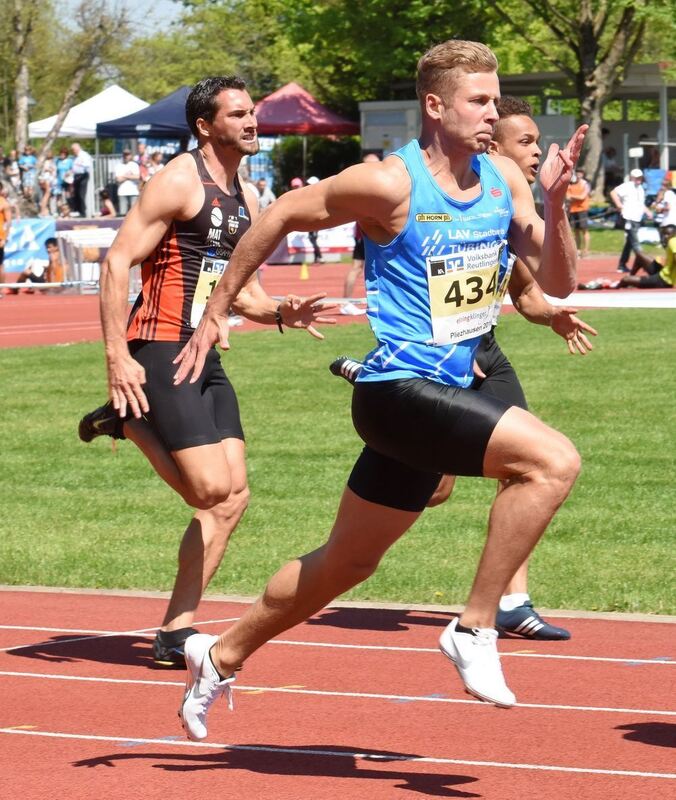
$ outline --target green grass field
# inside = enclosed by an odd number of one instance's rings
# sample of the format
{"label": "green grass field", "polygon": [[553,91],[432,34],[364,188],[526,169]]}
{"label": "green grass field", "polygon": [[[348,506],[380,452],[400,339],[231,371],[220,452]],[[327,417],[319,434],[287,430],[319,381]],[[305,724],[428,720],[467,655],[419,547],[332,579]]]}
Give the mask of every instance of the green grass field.
{"label": "green grass field", "polygon": [[[569,357],[562,339],[511,314],[500,323],[499,340],[519,371],[533,412],[572,438],[583,456],[583,470],[573,494],[557,516],[531,562],[531,593],[540,607],[675,613],[676,604],[673,591],[675,518],[671,496],[676,438],[673,368],[676,358],[672,311],[588,311],[580,315],[600,330],[593,355]],[[71,346],[0,350],[0,400],[3,423],[2,493],[5,511],[0,522],[0,583],[169,590],[172,582],[178,542],[191,512],[158,478],[132,444],[123,441],[113,454],[109,440],[83,445],[76,437],[79,416],[104,400],[105,378],[101,344]],[[338,353],[365,354],[372,341],[366,325],[349,325],[327,331],[327,340],[320,344],[301,332],[233,334],[233,350],[223,357],[239,396],[247,439],[252,502],[210,590],[255,595],[280,563],[321,543],[330,527],[339,497],[360,444],[350,422],[350,386],[330,375],[326,366]],[[424,603],[459,603],[465,600],[483,540],[487,515],[495,488],[491,480],[461,479],[450,502],[428,512],[390,552],[375,576],[352,592],[349,598]]]}

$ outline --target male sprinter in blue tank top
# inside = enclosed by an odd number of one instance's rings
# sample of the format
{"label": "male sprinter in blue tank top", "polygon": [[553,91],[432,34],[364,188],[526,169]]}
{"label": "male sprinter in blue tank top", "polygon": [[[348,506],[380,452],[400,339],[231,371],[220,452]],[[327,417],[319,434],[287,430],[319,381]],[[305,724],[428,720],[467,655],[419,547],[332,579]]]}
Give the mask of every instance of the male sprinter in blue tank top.
{"label": "male sprinter in blue tank top", "polygon": [[[576,308],[552,305],[543,294],[525,264],[512,256],[513,265],[507,288],[516,309],[531,322],[548,326],[565,340],[569,353],[583,355],[593,349],[587,334],[596,335],[596,331],[576,316]],[[488,151],[509,157],[518,165],[530,186],[535,182],[542,153],[539,146],[540,133],[532,115],[532,109],[525,100],[503,95],[496,104],[499,119],[494,128],[492,141]],[[495,625],[500,630],[535,640],[565,640],[570,638],[569,632],[544,620],[534,608],[528,590],[528,564],[526,560],[510,580],[501,599]],[[482,337],[475,355],[477,373],[471,387],[479,392],[492,394],[527,411],[527,402],[515,370],[500,348],[492,329]],[[331,372],[354,384],[362,368],[362,363],[344,356],[335,360],[330,366]],[[439,505],[448,499],[454,487],[455,476],[444,475],[427,506]],[[495,321],[497,325],[499,311],[497,307]]]}
{"label": "male sprinter in blue tank top", "polygon": [[415,523],[444,473],[495,478],[506,483],[492,505],[486,542],[464,612],[441,635],[440,648],[454,663],[468,691],[497,706],[512,707],[516,699],[504,680],[496,645],[495,616],[501,594],[571,490],[581,465],[573,444],[525,410],[471,390],[474,355],[481,336],[490,329],[507,271],[507,243],[536,276],[544,292],[566,297],[576,286],[576,251],[564,210],[565,194],[583,142],[586,127],[579,128],[564,150],[552,144],[540,174],[544,198],[544,222],[536,213],[531,191],[521,171],[510,159],[486,154],[498,116],[495,104],[500,95],[496,58],[483,44],[454,40],[433,47],[418,62],[417,89],[422,111],[422,135],[380,163],[359,164],[313,186],[285,195],[268,208],[243,238],[195,333],[177,358],[176,382],[197,380],[209,350],[217,340],[227,349],[227,309],[241,286],[288,231],[318,229],[357,220],[365,234],[368,316],[378,344],[368,356],[353,393],[353,422],[366,445],[349,478],[331,534],[323,546],[283,566],[249,610],[220,637],[197,634],[186,641],[188,680],[180,714],[189,739],[206,738],[206,715],[213,700],[230,690],[236,668],[261,645],[314,613],[371,574],[388,548]]}

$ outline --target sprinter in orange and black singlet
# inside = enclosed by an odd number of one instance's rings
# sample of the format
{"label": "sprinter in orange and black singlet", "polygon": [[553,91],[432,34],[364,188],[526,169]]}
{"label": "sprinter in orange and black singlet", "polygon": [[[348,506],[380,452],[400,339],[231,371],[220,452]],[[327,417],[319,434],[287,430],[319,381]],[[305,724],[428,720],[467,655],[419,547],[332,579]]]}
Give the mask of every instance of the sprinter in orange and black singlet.
{"label": "sprinter in orange and black singlet", "polygon": [[142,264],[142,289],[130,315],[127,340],[187,342],[199,321],[209,296],[225,270],[235,246],[251,223],[239,177],[235,178],[236,193],[232,196],[225,194],[215,183],[207,171],[199,148],[189,152],[194,159],[205,196],[202,207],[195,217],[188,221],[174,220],[155,250]]}

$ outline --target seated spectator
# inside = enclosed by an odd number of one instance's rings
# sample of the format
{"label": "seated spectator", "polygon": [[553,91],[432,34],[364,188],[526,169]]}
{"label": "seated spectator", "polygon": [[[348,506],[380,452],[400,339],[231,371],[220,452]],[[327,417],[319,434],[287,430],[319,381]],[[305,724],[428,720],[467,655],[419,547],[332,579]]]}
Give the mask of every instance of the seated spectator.
{"label": "seated spectator", "polygon": [[667,174],[662,184],[662,186],[656,198],[655,206],[656,214],[656,220],[660,227],[676,226],[676,191],[672,188],[672,184],[670,174]]}
{"label": "seated spectator", "polygon": [[[65,276],[65,270],[61,261],[58,243],[56,238],[50,237],[45,242],[48,258],[47,260],[36,258],[29,261],[26,267],[14,282],[35,285],[54,283],[63,283]],[[14,294],[18,293],[20,289],[14,288],[9,291]],[[54,287],[59,291],[62,287]]]}
{"label": "seated spectator", "polygon": [[[672,289],[676,284],[676,226],[670,225],[660,229],[661,242],[665,249],[664,263],[655,259],[651,259],[642,253],[636,255],[630,274],[623,276],[618,283],[618,288],[629,287],[629,286],[642,289],[663,288]],[[645,271],[648,275],[640,276],[636,275],[641,270]]]}
{"label": "seated spectator", "polygon": [[105,188],[99,191],[100,205],[99,216],[110,216],[115,217],[117,212],[108,192]]}

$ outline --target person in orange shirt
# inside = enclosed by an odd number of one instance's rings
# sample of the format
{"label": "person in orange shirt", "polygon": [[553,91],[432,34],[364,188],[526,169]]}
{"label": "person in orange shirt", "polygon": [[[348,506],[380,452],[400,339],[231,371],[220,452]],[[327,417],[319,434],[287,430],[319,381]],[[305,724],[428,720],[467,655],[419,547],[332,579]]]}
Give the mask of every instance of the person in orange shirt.
{"label": "person in orange shirt", "polygon": [[4,250],[9,234],[12,217],[12,209],[7,197],[7,190],[3,185],[0,189],[0,284],[5,283],[4,262]]}
{"label": "person in orange shirt", "polygon": [[585,170],[579,167],[567,190],[566,199],[569,210],[570,223],[574,233],[578,252],[581,257],[586,257],[589,252],[589,243],[588,216],[591,188],[585,177]]}

